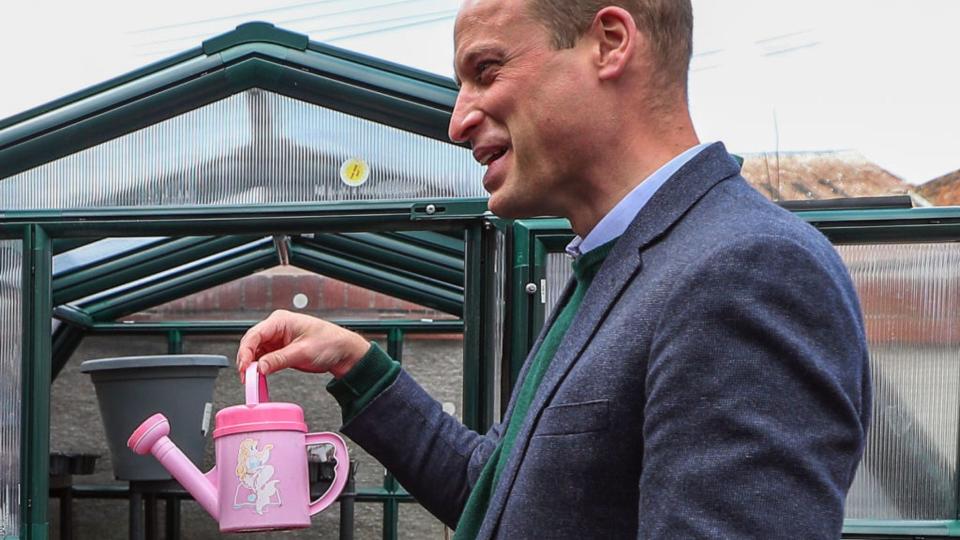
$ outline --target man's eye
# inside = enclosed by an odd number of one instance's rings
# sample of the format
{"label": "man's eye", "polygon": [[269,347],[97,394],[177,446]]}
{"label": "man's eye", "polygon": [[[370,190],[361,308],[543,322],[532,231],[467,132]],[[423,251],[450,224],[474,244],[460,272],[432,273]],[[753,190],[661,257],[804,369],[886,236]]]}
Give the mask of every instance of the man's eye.
{"label": "man's eye", "polygon": [[494,62],[485,61],[477,64],[475,68],[475,78],[477,82],[481,84],[487,82],[494,70],[490,69],[494,64]]}

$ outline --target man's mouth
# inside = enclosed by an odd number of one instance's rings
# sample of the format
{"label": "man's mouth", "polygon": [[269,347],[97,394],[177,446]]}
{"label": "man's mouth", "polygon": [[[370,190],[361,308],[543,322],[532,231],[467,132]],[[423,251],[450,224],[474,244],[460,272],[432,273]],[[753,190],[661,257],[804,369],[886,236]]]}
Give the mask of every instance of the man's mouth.
{"label": "man's mouth", "polygon": [[479,150],[474,154],[475,159],[483,166],[487,166],[501,157],[508,151],[508,147],[505,146],[501,147],[490,147]]}

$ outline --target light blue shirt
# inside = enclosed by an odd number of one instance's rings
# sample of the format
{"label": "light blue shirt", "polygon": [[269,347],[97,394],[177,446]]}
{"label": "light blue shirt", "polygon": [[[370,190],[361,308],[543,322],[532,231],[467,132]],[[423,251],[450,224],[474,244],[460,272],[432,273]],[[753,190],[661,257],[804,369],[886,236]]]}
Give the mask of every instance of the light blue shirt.
{"label": "light blue shirt", "polygon": [[672,159],[653,173],[632,190],[608,213],[601,219],[585,238],[578,236],[566,247],[566,252],[573,257],[577,257],[618,237],[622,234],[660,187],[664,185],[669,178],[701,151],[712,143],[703,143],[690,148]]}

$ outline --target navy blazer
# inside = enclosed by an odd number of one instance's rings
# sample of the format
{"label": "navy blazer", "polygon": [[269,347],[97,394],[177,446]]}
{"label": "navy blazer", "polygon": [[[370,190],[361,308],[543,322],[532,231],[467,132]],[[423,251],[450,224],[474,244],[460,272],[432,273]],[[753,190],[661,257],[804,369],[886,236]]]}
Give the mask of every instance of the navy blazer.
{"label": "navy blazer", "polygon": [[[708,147],[677,171],[644,207],[604,261],[535,396],[498,485],[494,489],[480,538],[839,538],[845,498],[863,451],[871,400],[867,349],[859,304],[847,270],[830,243],[815,229],[764,198],[744,181],[734,160],[719,142]],[[455,526],[477,476],[501,437],[501,424],[484,434],[474,433],[446,413],[404,372],[342,430],[391,470],[420,503],[448,525]],[[504,419],[510,421],[512,402]]]}

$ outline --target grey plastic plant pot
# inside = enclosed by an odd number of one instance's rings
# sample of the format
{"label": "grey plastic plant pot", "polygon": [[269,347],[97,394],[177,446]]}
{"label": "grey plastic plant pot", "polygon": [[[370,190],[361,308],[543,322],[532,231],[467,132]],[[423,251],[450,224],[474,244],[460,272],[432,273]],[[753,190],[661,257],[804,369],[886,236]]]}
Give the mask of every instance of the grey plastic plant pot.
{"label": "grey plastic plant pot", "polygon": [[126,443],[128,438],[143,420],[156,413],[161,412],[169,419],[171,427],[170,437],[194,463],[201,464],[210,420],[214,385],[219,370],[230,365],[226,357],[215,355],[160,355],[98,359],[82,362],[80,370],[90,375],[94,384],[109,446],[115,478],[122,480],[168,480],[172,478],[153,456],[139,456],[127,448]]}

